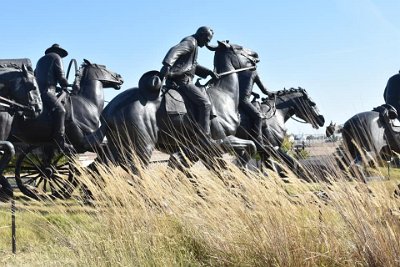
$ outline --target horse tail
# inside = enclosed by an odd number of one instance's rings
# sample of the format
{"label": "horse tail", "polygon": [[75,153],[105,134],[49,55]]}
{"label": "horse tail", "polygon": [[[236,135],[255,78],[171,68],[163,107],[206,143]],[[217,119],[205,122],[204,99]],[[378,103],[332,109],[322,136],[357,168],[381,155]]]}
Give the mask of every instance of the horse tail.
{"label": "horse tail", "polygon": [[355,158],[357,155],[357,150],[354,143],[355,142],[354,138],[353,127],[351,126],[352,122],[351,120],[348,120],[344,125],[342,129],[342,132],[343,144],[346,151],[351,157],[351,158]]}

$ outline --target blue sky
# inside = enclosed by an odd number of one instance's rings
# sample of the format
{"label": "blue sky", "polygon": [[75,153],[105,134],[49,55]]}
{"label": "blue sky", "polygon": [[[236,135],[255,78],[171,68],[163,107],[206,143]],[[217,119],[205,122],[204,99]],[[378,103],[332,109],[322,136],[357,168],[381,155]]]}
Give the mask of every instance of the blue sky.
{"label": "blue sky", "polygon": [[[228,40],[259,52],[261,61],[258,66],[258,70],[265,85],[272,91],[299,86],[305,88],[316,103],[327,121],[342,123],[356,113],[368,110],[383,103],[382,94],[388,78],[400,70],[400,20],[398,16],[400,0],[301,0],[217,1],[213,0],[193,1],[123,1],[119,0],[109,1],[70,0],[36,1],[21,0],[17,3],[12,1],[2,2],[2,40],[0,44],[1,58],[29,58],[34,65],[52,43],[58,43],[70,52],[64,60],[65,68],[71,58],[77,59],[79,64],[85,58],[93,62],[104,65],[122,75],[126,81],[122,90],[135,87],[140,76],[148,70],[160,69],[162,60],[169,48],[186,36],[194,33],[199,26],[207,25],[213,28],[215,33],[212,43],[218,40]],[[317,131],[308,126],[292,121],[287,124],[290,133],[323,133],[324,129]],[[212,52],[201,48],[198,60],[200,64],[212,68]],[[119,92],[107,88],[105,100],[110,100]]]}

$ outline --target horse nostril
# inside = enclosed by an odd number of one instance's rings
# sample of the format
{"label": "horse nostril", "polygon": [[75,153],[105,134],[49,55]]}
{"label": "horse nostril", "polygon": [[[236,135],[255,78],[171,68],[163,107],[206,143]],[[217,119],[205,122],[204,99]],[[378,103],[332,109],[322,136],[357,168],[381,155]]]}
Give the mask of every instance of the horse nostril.
{"label": "horse nostril", "polygon": [[319,126],[323,127],[322,126],[324,125],[325,121],[324,117],[322,116],[324,115],[319,115],[318,118],[318,122]]}

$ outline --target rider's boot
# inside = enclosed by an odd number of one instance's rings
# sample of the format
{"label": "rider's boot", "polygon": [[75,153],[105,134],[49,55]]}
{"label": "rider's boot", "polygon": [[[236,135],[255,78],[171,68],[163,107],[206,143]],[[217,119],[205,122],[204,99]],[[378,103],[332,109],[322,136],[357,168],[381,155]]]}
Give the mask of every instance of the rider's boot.
{"label": "rider's boot", "polygon": [[67,143],[65,139],[65,118],[66,112],[64,108],[62,107],[58,107],[58,108],[54,110],[54,120],[55,118],[54,128],[55,132],[54,133],[54,144],[62,151],[66,153],[69,153],[73,151],[73,146]]}

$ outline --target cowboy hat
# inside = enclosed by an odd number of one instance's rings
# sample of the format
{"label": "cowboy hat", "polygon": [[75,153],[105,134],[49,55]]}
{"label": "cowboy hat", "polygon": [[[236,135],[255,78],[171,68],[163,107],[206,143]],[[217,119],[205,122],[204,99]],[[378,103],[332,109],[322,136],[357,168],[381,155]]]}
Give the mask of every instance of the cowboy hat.
{"label": "cowboy hat", "polygon": [[68,54],[68,53],[65,49],[61,48],[59,44],[53,44],[52,46],[47,49],[46,48],[45,54],[51,53],[52,52],[57,53],[61,57],[63,58],[67,56]]}

